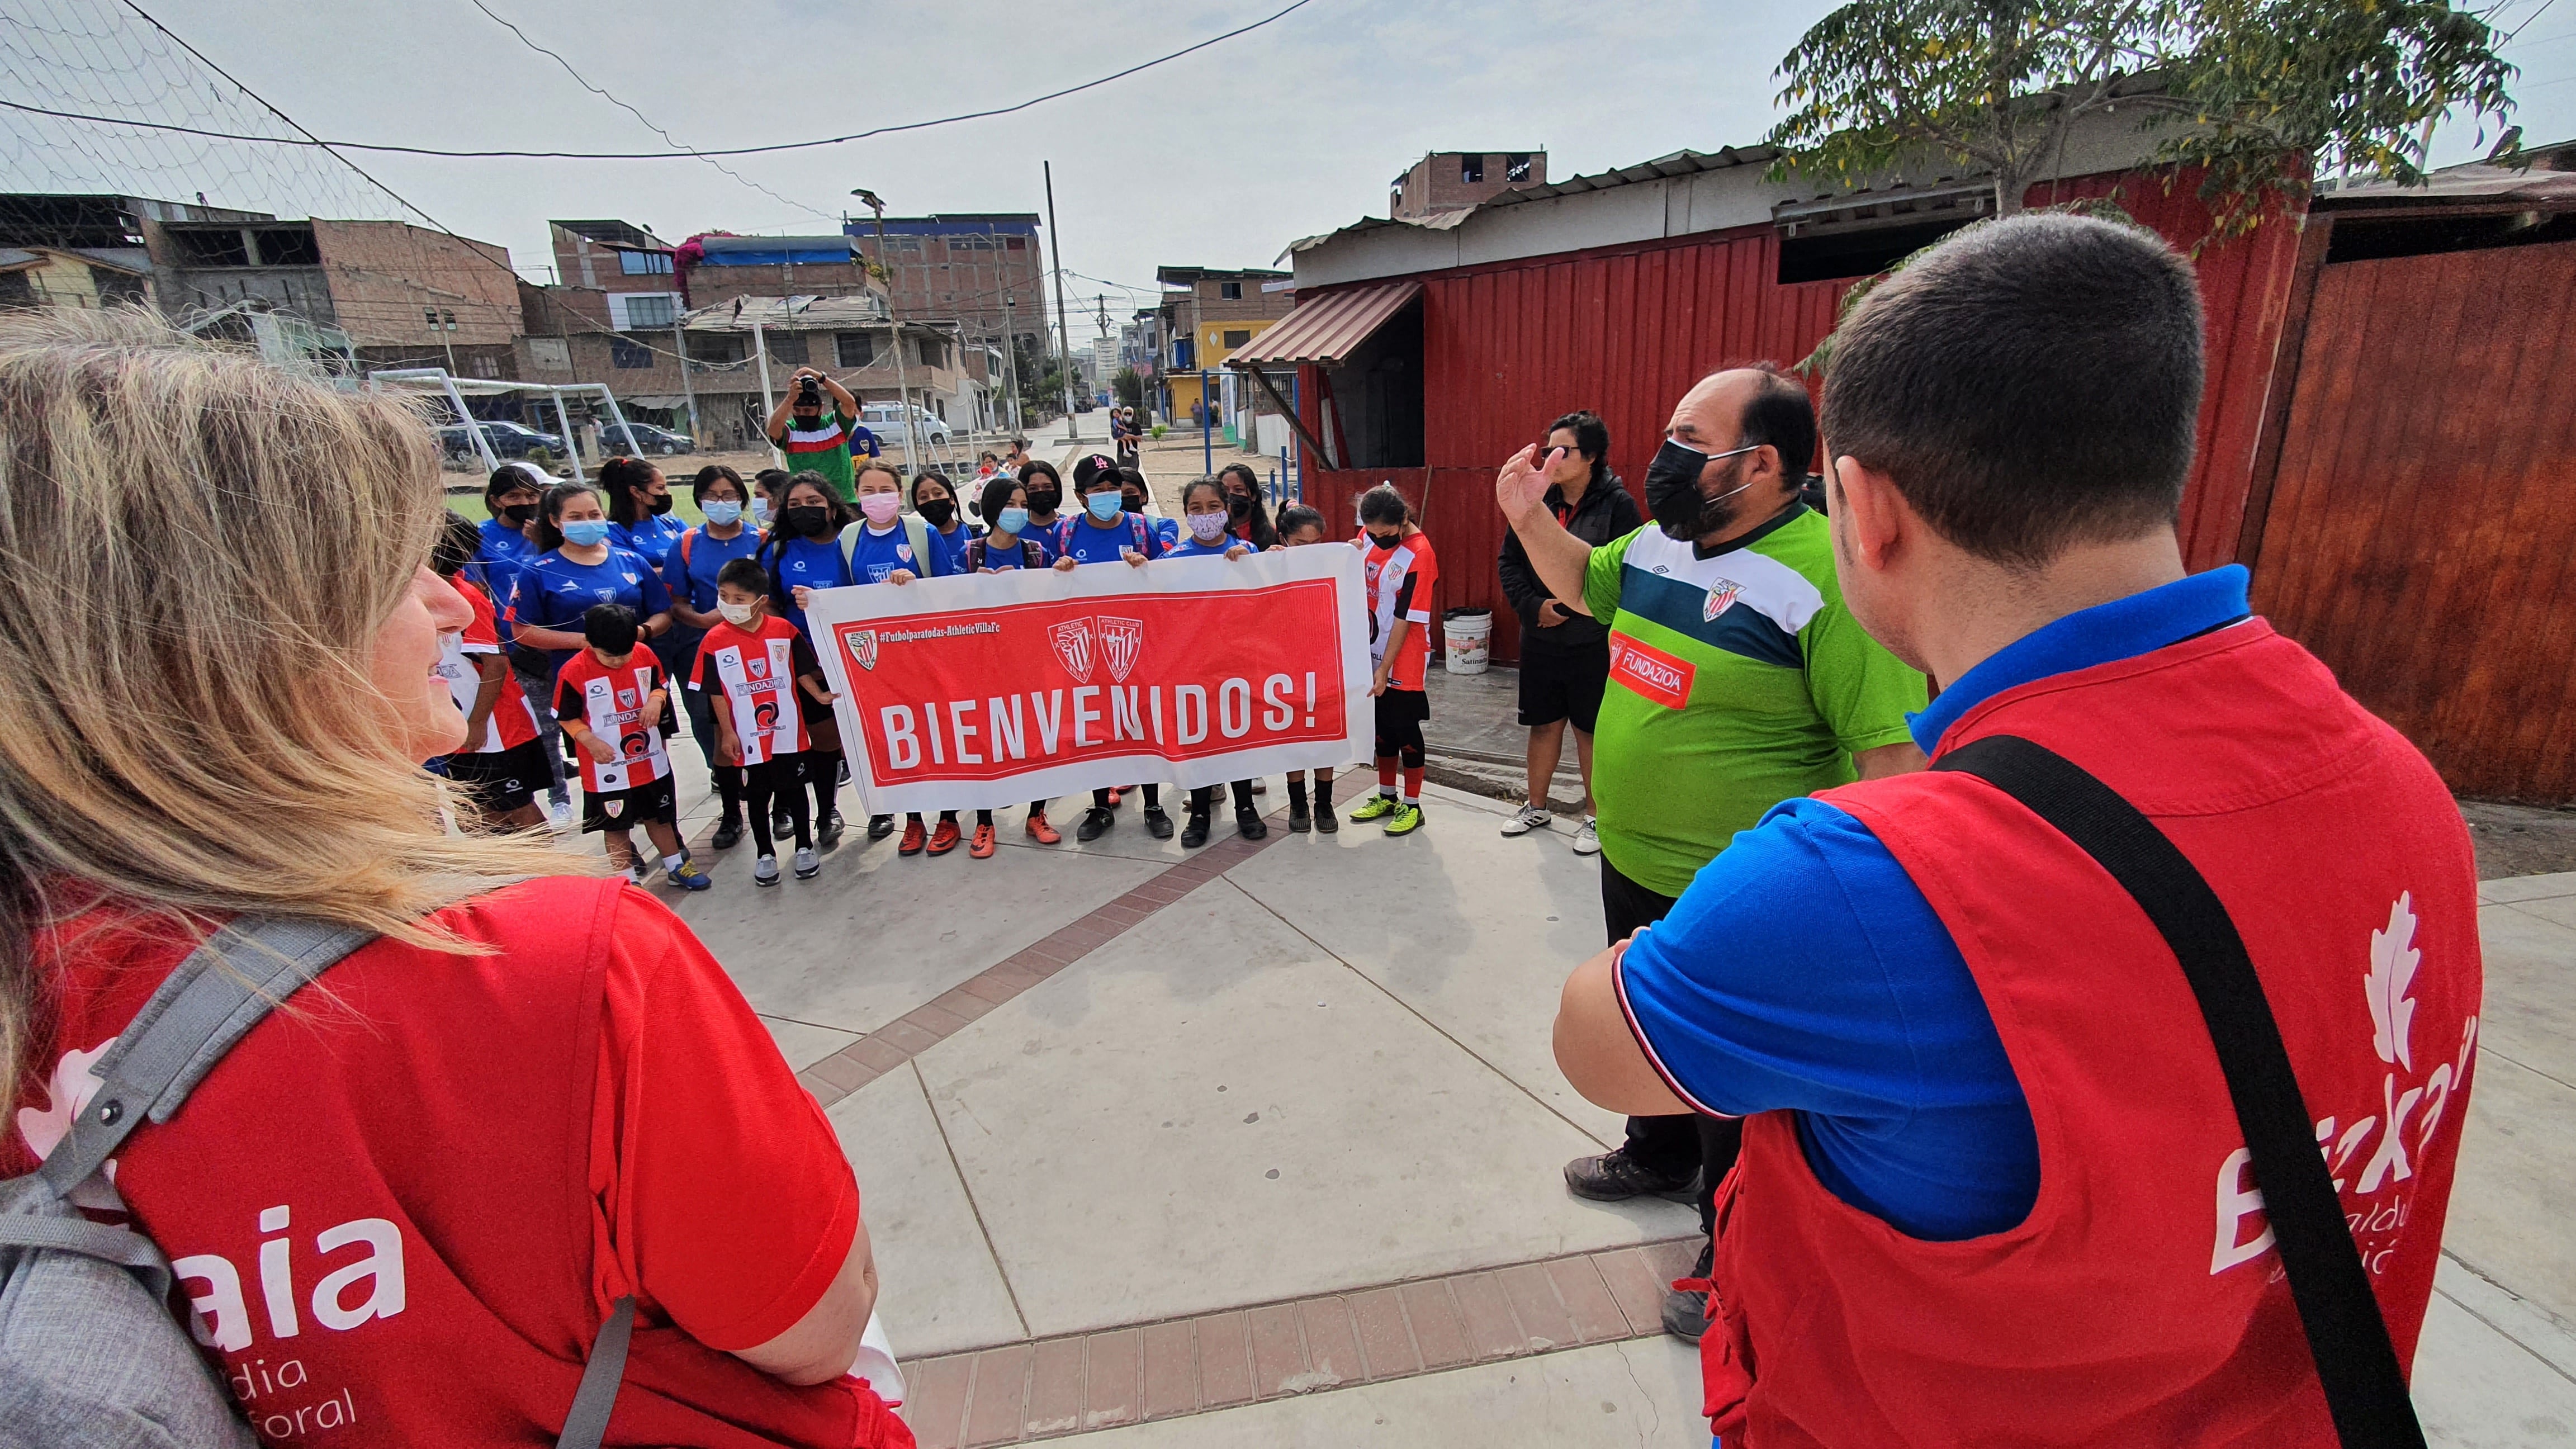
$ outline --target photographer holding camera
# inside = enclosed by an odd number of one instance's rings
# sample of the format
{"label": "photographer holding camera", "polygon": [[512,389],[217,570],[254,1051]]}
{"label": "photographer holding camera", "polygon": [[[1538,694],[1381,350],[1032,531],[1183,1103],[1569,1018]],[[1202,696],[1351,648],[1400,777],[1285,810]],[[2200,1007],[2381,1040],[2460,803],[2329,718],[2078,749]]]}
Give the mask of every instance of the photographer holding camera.
{"label": "photographer holding camera", "polygon": [[[847,390],[815,368],[799,368],[789,381],[787,395],[767,420],[767,438],[787,455],[788,472],[813,471],[821,474],[845,503],[854,502],[854,449],[872,458],[881,452],[874,434],[858,423],[859,404]],[[824,405],[828,393],[830,412]]]}

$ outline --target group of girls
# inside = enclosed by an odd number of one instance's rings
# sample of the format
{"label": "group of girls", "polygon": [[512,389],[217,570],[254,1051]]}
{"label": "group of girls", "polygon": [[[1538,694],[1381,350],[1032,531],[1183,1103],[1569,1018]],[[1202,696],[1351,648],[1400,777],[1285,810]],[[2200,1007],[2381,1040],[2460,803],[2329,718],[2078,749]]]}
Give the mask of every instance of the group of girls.
{"label": "group of girls", "polygon": [[[1071,511],[1062,473],[1039,459],[984,482],[972,522],[948,478],[926,470],[906,485],[893,465],[867,459],[855,474],[855,507],[818,474],[762,470],[749,484],[722,464],[701,469],[690,486],[703,523],[688,527],[671,518],[672,493],[659,469],[637,458],[610,459],[598,482],[551,483],[526,465],[509,464],[492,474],[475,556],[462,574],[498,600],[497,632],[539,730],[550,786],[560,799],[564,751],[555,748],[556,719],[535,702],[564,703],[557,682],[567,663],[590,647],[588,616],[602,604],[622,608],[678,697],[719,792],[722,812],[711,845],[724,851],[753,836],[758,884],[777,882],[776,848],[793,840],[795,874],[809,879],[844,836],[835,800],[848,766],[804,613],[817,588],[907,584],[918,578],[1201,556],[1228,557],[1324,541],[1322,515],[1298,505],[1269,517],[1255,473],[1240,463],[1186,486],[1178,519],[1148,514],[1145,479],[1133,468],[1094,454],[1077,462]],[[997,844],[991,810],[978,810],[970,839],[954,811],[905,817],[899,853],[991,857]],[[1179,838],[1189,848],[1206,843],[1220,798],[1229,793],[1240,835],[1266,836],[1254,779],[1192,790]],[[1140,789],[1148,833],[1169,839],[1177,827],[1151,785],[1097,789],[1075,832],[1085,842],[1111,830],[1123,795]],[[1329,769],[1289,775],[1290,830],[1336,831]],[[1369,802],[1368,819],[1400,812],[1418,824],[1418,751],[1407,755],[1405,799]],[[1023,829],[1038,844],[1060,843],[1043,799],[1032,802]],[[869,819],[871,841],[895,834],[893,816]],[[751,660],[761,663],[757,698],[746,692]],[[646,719],[656,749],[670,724]],[[510,819],[533,824],[529,799]],[[740,670],[713,668],[711,648]],[[625,814],[619,824],[669,823]],[[608,830],[585,810],[584,830]]]}

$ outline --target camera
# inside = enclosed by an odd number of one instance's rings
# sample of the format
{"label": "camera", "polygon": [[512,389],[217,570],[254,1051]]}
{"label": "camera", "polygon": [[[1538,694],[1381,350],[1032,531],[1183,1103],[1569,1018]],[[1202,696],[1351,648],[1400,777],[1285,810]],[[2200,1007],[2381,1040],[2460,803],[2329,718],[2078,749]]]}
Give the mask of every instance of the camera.
{"label": "camera", "polygon": [[799,402],[820,405],[822,393],[818,380],[809,376],[800,380],[799,389]]}

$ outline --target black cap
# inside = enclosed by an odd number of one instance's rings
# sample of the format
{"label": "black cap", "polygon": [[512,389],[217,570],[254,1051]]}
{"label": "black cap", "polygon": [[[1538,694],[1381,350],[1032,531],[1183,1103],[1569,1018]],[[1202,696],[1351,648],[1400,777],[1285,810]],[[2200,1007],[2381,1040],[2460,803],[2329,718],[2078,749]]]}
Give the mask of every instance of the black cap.
{"label": "black cap", "polygon": [[1094,482],[1104,474],[1114,474],[1118,468],[1113,458],[1096,453],[1085,456],[1075,464],[1072,475],[1074,488],[1077,493],[1085,493],[1091,491]]}

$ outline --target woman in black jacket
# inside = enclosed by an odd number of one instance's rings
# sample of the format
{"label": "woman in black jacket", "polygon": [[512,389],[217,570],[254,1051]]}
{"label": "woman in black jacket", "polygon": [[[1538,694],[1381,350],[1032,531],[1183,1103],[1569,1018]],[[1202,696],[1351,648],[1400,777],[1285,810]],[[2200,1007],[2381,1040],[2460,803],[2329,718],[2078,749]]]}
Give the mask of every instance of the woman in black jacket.
{"label": "woman in black jacket", "polygon": [[[1500,583],[1522,626],[1518,719],[1528,730],[1526,803],[1500,830],[1511,837],[1551,825],[1547,788],[1560,760],[1566,727],[1572,725],[1583,783],[1582,820],[1572,846],[1579,855],[1598,853],[1590,791],[1592,736],[1610,665],[1606,625],[1555,600],[1532,567],[1516,534],[1507,533],[1499,562]],[[1607,466],[1608,430],[1597,414],[1581,409],[1552,422],[1542,448],[1550,485],[1545,502],[1569,533],[1597,548],[1644,525],[1640,506]]]}

